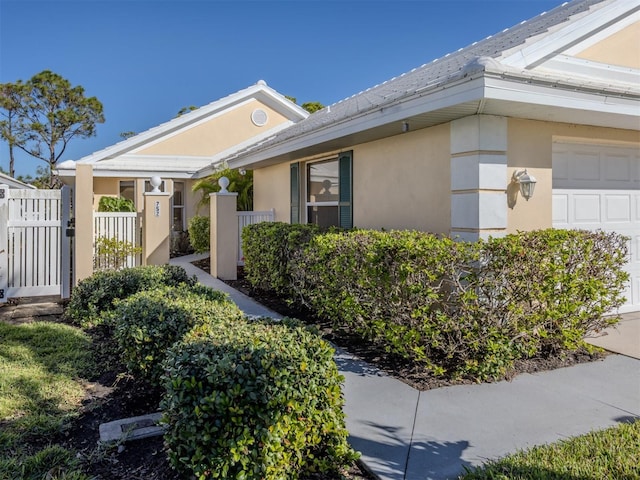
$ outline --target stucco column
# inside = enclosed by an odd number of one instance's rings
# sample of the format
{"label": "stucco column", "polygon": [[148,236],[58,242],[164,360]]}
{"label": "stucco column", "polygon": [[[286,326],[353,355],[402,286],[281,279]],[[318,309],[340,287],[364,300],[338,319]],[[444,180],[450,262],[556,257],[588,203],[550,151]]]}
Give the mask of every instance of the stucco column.
{"label": "stucco column", "polygon": [[237,280],[238,244],[238,222],[236,213],[237,193],[233,192],[210,193],[210,271],[212,276],[225,280]]}
{"label": "stucco column", "polygon": [[474,241],[481,238],[506,236],[507,222],[507,118],[485,115],[476,115],[456,120],[451,123],[451,235],[467,241]]}
{"label": "stucco column", "polygon": [[170,255],[170,244],[171,216],[169,194],[168,192],[148,192],[144,193],[143,230],[142,234],[143,250],[143,265],[163,265],[169,263]]}
{"label": "stucco column", "polygon": [[79,281],[92,275],[93,271],[94,240],[93,195],[93,167],[89,164],[76,164],[76,171],[73,206],[75,222],[74,252],[73,256],[74,266],[73,270],[74,274],[74,286]]}

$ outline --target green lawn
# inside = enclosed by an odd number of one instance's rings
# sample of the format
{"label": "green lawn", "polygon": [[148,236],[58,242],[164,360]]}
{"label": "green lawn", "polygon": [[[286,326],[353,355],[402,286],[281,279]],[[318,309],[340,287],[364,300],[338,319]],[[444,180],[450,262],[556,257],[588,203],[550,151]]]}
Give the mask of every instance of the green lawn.
{"label": "green lawn", "polygon": [[74,453],[47,441],[50,437],[67,427],[70,419],[77,414],[81,401],[85,394],[81,379],[93,369],[90,338],[79,329],[62,324],[47,322],[39,322],[21,325],[11,325],[0,322],[0,479],[56,479],[79,480],[88,478],[79,471]]}
{"label": "green lawn", "polygon": [[604,430],[591,433],[549,445],[536,447],[510,455],[460,477],[463,480],[623,480],[640,479],[640,420],[636,420],[633,424],[624,424]]}

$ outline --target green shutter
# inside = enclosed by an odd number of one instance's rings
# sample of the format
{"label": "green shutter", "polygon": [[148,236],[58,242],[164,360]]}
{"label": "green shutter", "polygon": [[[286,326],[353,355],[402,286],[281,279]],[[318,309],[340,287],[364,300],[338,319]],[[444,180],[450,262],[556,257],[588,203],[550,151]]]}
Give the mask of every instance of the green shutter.
{"label": "green shutter", "polygon": [[300,204],[299,171],[299,163],[292,163],[290,166],[290,223],[300,223]]}
{"label": "green shutter", "polygon": [[352,182],[352,151],[340,153],[339,160],[339,226],[343,228],[352,228],[353,226]]}

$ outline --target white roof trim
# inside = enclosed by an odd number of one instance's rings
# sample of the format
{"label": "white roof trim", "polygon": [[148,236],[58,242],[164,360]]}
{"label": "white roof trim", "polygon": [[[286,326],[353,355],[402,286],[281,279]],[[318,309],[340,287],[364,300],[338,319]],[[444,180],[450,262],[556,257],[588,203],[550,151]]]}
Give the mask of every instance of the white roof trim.
{"label": "white roof trim", "polygon": [[126,153],[128,154],[136,154],[138,152],[146,149],[170,139],[183,133],[188,129],[197,127],[226,114],[234,110],[250,103],[256,99],[253,96],[238,103],[231,105],[227,108],[219,110],[212,115],[204,116],[198,120],[182,128],[178,128],[141,145]]}
{"label": "white roof trim", "polygon": [[637,0],[612,0],[608,4],[595,6],[581,16],[564,27],[545,35],[540,39],[529,44],[499,60],[504,65],[519,68],[533,68],[553,56],[571,47],[585,39],[587,35],[592,35],[595,30],[603,30],[640,10]]}
{"label": "white roof trim", "polygon": [[168,134],[199,122],[212,118],[212,113],[216,114],[250,98],[258,98],[284,115],[283,110],[289,113],[288,117],[300,120],[308,117],[309,113],[300,107],[294,104],[276,91],[261,81],[256,84],[183,115],[104,149],[93,153],[77,161],[83,163],[94,163],[116,157],[150,145],[151,142],[166,138]]}
{"label": "white roof trim", "polygon": [[583,41],[571,47],[563,52],[567,55],[576,55],[583,51],[629,26],[640,20],[640,11],[637,11],[616,23],[587,38]]}
{"label": "white roof trim", "polygon": [[27,189],[38,189],[35,186],[25,183],[10,176],[1,172],[0,173],[0,184],[7,184],[10,188]]}
{"label": "white roof trim", "polygon": [[574,79],[576,75],[585,77],[585,80],[606,80],[618,85],[624,83],[629,84],[629,87],[637,89],[640,84],[640,70],[632,68],[601,63],[561,54],[542,64],[540,67],[536,68],[536,72],[543,73],[548,70],[550,74],[557,74],[561,72],[565,74],[570,74]]}

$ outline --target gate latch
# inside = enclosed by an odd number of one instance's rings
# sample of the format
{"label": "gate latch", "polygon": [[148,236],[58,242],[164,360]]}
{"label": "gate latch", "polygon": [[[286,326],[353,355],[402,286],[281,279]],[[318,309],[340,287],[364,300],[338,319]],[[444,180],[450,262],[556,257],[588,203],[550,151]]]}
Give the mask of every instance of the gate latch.
{"label": "gate latch", "polygon": [[67,223],[66,233],[66,237],[74,237],[75,235],[75,218],[71,218]]}

